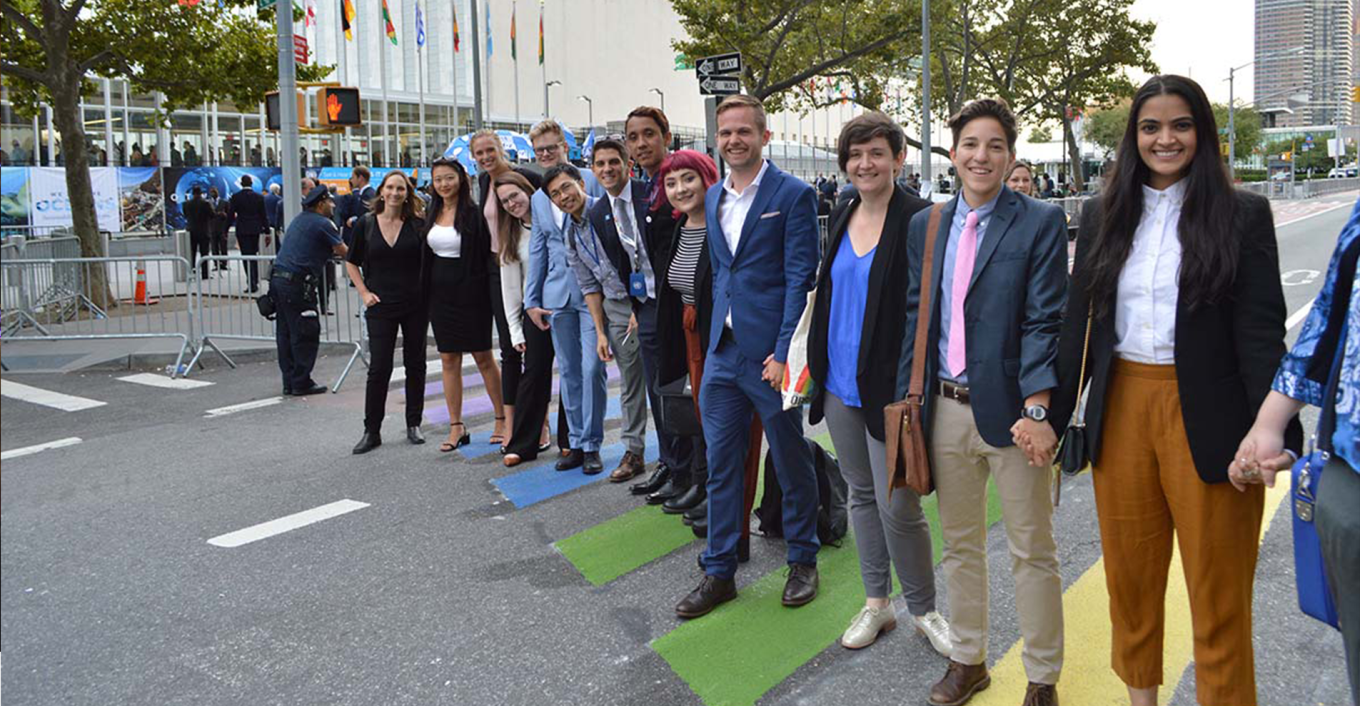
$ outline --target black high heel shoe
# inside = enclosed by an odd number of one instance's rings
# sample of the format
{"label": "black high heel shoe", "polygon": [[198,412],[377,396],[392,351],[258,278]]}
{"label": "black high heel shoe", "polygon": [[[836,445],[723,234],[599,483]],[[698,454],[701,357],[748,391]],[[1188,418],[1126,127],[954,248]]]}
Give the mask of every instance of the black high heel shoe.
{"label": "black high heel shoe", "polygon": [[452,426],[459,426],[464,428],[464,432],[455,443],[447,441],[442,442],[439,448],[440,452],[450,452],[460,447],[465,446],[470,444],[471,440],[470,434],[466,430],[466,425],[461,422],[455,422],[450,425],[452,430]]}

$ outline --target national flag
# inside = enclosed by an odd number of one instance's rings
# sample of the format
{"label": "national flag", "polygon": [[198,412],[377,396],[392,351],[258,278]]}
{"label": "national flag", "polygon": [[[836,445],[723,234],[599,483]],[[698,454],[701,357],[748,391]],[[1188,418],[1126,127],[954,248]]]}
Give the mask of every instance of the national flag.
{"label": "national flag", "polygon": [[353,23],[356,15],[354,7],[351,0],[341,0],[342,8],[342,27],[347,41],[353,41]]}
{"label": "national flag", "polygon": [[486,40],[486,55],[488,59],[493,56],[493,35],[491,21],[490,3],[487,2],[485,12],[485,20],[486,28],[485,32]]}
{"label": "national flag", "polygon": [[309,27],[316,23],[316,0],[304,0],[305,9],[304,22],[304,27]]}
{"label": "national flag", "polygon": [[416,33],[416,42],[418,47],[423,47],[425,43],[426,37],[422,10],[418,1],[415,5]]}
{"label": "national flag", "polygon": [[382,0],[382,14],[385,25],[385,29],[387,36],[393,45],[398,45],[397,33],[391,17],[388,5],[387,0]]}
{"label": "national flag", "polygon": [[460,49],[461,40],[456,11],[457,0],[451,0],[451,5],[453,32],[453,45],[455,53],[459,53]]}
{"label": "national flag", "polygon": [[540,0],[539,36],[538,39],[538,63],[543,66],[545,59],[544,26],[544,2]]}
{"label": "national flag", "polygon": [[513,60],[517,60],[516,21],[517,17],[517,5],[512,5],[512,18],[510,28],[511,56]]}
{"label": "national flag", "polygon": [[596,133],[595,128],[592,127],[582,146],[582,156],[588,161],[590,161],[596,141]]}

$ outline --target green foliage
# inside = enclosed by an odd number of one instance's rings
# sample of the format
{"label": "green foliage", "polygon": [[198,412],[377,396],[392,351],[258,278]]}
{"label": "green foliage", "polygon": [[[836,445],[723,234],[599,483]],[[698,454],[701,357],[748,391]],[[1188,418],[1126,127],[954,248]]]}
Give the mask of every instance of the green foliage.
{"label": "green foliage", "polygon": [[[1249,158],[1252,153],[1260,149],[1262,136],[1261,117],[1254,107],[1244,106],[1235,109],[1233,119],[1236,136],[1234,148],[1236,157],[1239,162]],[[1223,104],[1213,104],[1212,108],[1219,132],[1220,145],[1225,145],[1221,151],[1225,155],[1228,142],[1228,132],[1229,118],[1227,106]]]}
{"label": "green foliage", "polygon": [[1037,125],[1033,127],[1028,135],[1028,141],[1032,143],[1041,143],[1050,142],[1054,139],[1052,131],[1047,125]]}
{"label": "green foliage", "polygon": [[[88,96],[96,86],[83,80],[97,76],[128,79],[137,93],[163,92],[166,110],[225,98],[241,105],[254,105],[277,86],[277,57],[273,9],[256,15],[253,0],[234,0],[220,8],[214,0],[203,0],[193,7],[180,6],[173,0],[86,0],[63,5],[55,0],[5,0],[0,5],[6,20],[0,24],[0,44],[6,47],[0,70],[5,74],[10,96],[19,111],[31,114],[38,101],[56,102],[54,93],[80,83]],[[320,80],[331,72],[331,66],[297,66],[298,80]],[[16,20],[15,12],[31,19]]]}
{"label": "green foliage", "polygon": [[1122,103],[1114,106],[1093,111],[1087,115],[1084,126],[1084,134],[1088,140],[1102,149],[1106,158],[1113,156],[1125,132],[1129,116],[1130,107],[1128,103]]}

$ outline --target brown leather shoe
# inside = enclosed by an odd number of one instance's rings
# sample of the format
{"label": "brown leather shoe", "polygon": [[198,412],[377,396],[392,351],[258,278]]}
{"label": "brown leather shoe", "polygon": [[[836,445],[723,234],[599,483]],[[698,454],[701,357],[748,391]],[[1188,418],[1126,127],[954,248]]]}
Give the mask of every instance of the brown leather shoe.
{"label": "brown leather shoe", "polygon": [[1027,687],[1026,695],[1022,706],[1058,706],[1059,702],[1055,686],[1030,682]]}
{"label": "brown leather shoe", "polygon": [[645,466],[642,458],[630,451],[624,454],[617,468],[612,471],[609,477],[610,483],[616,483],[625,482],[643,473],[645,469]]}
{"label": "brown leather shoe", "polygon": [[804,605],[811,602],[817,595],[819,583],[819,576],[815,566],[795,563],[790,563],[788,576],[781,600],[782,604],[787,607],[795,607]]}
{"label": "brown leather shoe", "polygon": [[703,616],[715,609],[718,605],[736,598],[737,594],[734,580],[705,575],[698,587],[679,602],[676,608],[676,612],[679,617],[689,619]]}
{"label": "brown leather shoe", "polygon": [[990,684],[990,678],[985,664],[967,665],[951,660],[945,676],[931,688],[928,701],[934,706],[961,706],[971,699],[974,694],[987,688]]}

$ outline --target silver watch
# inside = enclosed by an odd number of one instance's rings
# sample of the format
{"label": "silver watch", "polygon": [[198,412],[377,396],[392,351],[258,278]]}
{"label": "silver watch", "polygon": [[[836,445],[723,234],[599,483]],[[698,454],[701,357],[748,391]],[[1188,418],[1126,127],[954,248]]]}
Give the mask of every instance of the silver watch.
{"label": "silver watch", "polygon": [[1028,419],[1039,422],[1047,421],[1048,415],[1048,408],[1042,405],[1036,405],[1026,406],[1023,411],[1023,416]]}

